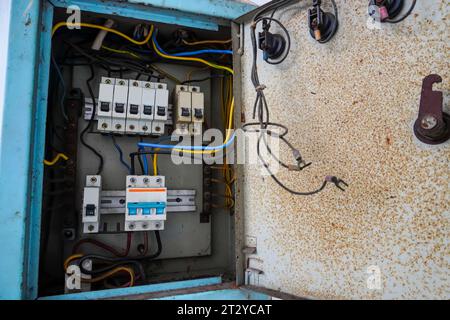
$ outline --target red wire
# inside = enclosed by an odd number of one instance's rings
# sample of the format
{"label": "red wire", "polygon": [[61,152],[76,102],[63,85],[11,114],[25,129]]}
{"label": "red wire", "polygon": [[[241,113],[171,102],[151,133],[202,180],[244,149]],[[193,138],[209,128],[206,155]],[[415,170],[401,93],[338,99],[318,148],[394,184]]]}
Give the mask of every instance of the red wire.
{"label": "red wire", "polygon": [[88,243],[96,246],[108,251],[114,255],[118,257],[124,257],[128,256],[131,247],[132,233],[130,232],[128,233],[127,234],[127,243],[126,248],[124,252],[120,252],[114,248],[100,241],[93,239],[85,238],[87,239],[82,239],[75,244],[72,251],[73,253],[77,253],[81,245],[86,244]]}

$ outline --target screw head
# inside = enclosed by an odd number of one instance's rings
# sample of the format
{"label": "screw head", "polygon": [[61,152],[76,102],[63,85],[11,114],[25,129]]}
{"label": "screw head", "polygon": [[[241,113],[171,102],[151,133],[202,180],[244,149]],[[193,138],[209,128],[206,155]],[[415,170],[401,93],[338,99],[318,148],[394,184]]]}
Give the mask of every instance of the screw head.
{"label": "screw head", "polygon": [[147,126],[143,126],[142,129],[143,131],[147,131],[148,129],[148,127]]}
{"label": "screw head", "polygon": [[135,227],[136,226],[132,223],[131,223],[128,225],[129,229],[133,230]]}
{"label": "screw head", "polygon": [[136,178],[132,177],[131,179],[130,177],[130,182],[133,183],[137,182],[136,181]]}
{"label": "screw head", "polygon": [[64,232],[64,236],[67,238],[71,238],[73,236],[73,232],[70,230],[65,230]]}
{"label": "screw head", "polygon": [[150,88],[150,83],[146,83],[145,86],[146,88]]}
{"label": "screw head", "polygon": [[159,223],[155,223],[155,228],[159,229],[161,225]]}
{"label": "screw head", "polygon": [[426,115],[422,118],[421,123],[421,127],[426,130],[430,130],[436,127],[437,125],[437,120],[435,116],[431,115]]}
{"label": "screw head", "polygon": [[134,130],[135,128],[135,126],[134,125],[130,125],[129,128],[130,130]]}
{"label": "screw head", "polygon": [[148,227],[148,226],[145,222],[143,225],[142,223],[142,228],[145,229],[149,228]]}
{"label": "screw head", "polygon": [[90,181],[93,183],[97,182],[97,178],[96,177],[92,177],[91,176]]}
{"label": "screw head", "polygon": [[133,81],[133,86],[138,87],[139,85],[139,84],[136,80],[134,83]]}
{"label": "screw head", "polygon": [[107,123],[102,123],[102,128],[105,129],[109,126],[108,125]]}
{"label": "screw head", "polygon": [[105,82],[107,84],[111,84],[111,80],[110,79],[106,79]]}
{"label": "screw head", "polygon": [[149,183],[149,179],[148,178],[144,178],[143,181],[146,185],[147,184]]}
{"label": "screw head", "polygon": [[121,129],[122,126],[120,124],[116,124],[115,127],[117,129]]}
{"label": "screw head", "polygon": [[94,226],[93,225],[89,225],[88,228],[89,231],[93,231],[94,230]]}

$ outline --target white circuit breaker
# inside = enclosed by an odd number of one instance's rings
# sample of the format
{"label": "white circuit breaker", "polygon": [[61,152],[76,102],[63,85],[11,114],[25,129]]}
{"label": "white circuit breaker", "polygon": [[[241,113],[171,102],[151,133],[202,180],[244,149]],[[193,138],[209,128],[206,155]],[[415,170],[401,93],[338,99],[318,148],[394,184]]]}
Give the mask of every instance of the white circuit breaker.
{"label": "white circuit breaker", "polygon": [[143,90],[141,81],[133,80],[135,81],[129,81],[128,98],[128,103],[126,119],[126,130],[125,130],[127,134],[143,134],[140,127],[140,121],[142,110],[142,94]]}
{"label": "white circuit breaker", "polygon": [[200,87],[194,86],[177,85],[175,89],[174,97],[175,133],[179,135],[199,135],[202,131],[202,125],[204,121],[204,94],[200,91]]}
{"label": "white circuit breaker", "polygon": [[84,189],[82,211],[83,233],[98,233],[99,229],[100,213],[100,208],[101,182],[101,175],[86,175],[86,185]]}
{"label": "white circuit breaker", "polygon": [[112,109],[114,93],[115,78],[102,77],[101,82],[99,87],[99,91],[97,107],[96,112],[97,110],[98,125],[97,127],[99,131],[108,132],[112,130]]}
{"label": "white circuit breaker", "polygon": [[125,225],[125,231],[163,230],[167,212],[167,188],[165,188],[165,176],[126,176],[126,202]]}
{"label": "white circuit breaker", "polygon": [[[151,82],[102,77],[99,89],[98,105],[94,119],[99,121],[97,127],[99,131],[120,134],[155,135],[163,135],[165,131],[165,124],[171,124],[171,112],[169,106],[169,96],[167,84]],[[90,121],[92,113],[90,107],[86,105],[85,119]]]}
{"label": "white circuit breaker", "polygon": [[200,91],[200,87],[191,86],[189,87],[191,94],[192,117],[192,122],[190,125],[190,135],[200,135],[202,132],[202,125],[204,121],[204,94]]}
{"label": "white circuit breaker", "polygon": [[155,97],[156,93],[155,84],[150,82],[142,82],[142,102],[143,106],[141,115],[140,120],[140,130],[145,134],[151,134],[152,130],[152,124],[154,116],[155,104]]}
{"label": "white circuit breaker", "polygon": [[167,84],[161,83],[155,83],[155,102],[154,119],[152,125],[152,134],[160,135],[164,133],[164,125],[168,118],[168,103],[169,93],[167,88]]}
{"label": "white circuit breaker", "polygon": [[126,127],[126,121],[128,101],[128,97],[129,81],[124,79],[116,79],[114,89],[113,107],[112,114],[112,128],[113,132],[124,134]]}

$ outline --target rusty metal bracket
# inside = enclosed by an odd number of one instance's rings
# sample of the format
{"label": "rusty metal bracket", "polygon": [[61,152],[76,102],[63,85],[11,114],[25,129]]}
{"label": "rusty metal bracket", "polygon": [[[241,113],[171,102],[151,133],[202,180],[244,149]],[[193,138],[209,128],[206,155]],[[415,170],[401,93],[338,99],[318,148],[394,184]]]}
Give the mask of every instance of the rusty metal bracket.
{"label": "rusty metal bracket", "polygon": [[434,145],[440,144],[446,141],[450,138],[450,115],[449,115],[443,111],[443,93],[439,91],[433,91],[433,84],[442,82],[442,78],[438,74],[433,74],[426,77],[423,81],[420,105],[418,118],[414,125],[414,133],[418,139],[424,143]]}

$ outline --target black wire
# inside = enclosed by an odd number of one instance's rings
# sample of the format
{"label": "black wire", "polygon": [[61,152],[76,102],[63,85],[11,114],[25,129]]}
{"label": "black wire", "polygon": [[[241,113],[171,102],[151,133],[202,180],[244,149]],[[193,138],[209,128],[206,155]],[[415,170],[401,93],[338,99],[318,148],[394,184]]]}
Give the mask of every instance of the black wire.
{"label": "black wire", "polygon": [[270,17],[261,17],[254,21],[252,25],[253,32],[256,32],[256,26],[259,22],[268,21],[269,21],[269,26],[271,22],[275,22],[282,30],[285,34],[287,39],[287,47],[284,52],[285,52],[282,58],[277,60],[268,60],[270,59],[265,60],[268,64],[275,65],[281,64],[281,63],[285,61],[288,56],[290,52],[291,44],[291,40],[290,35],[288,31],[284,25],[277,19]]}
{"label": "black wire", "polygon": [[383,21],[388,23],[395,24],[404,21],[406,18],[410,16],[416,5],[417,0],[413,0],[413,1],[410,7],[406,13],[401,17],[396,20],[388,20],[390,19]]}
{"label": "black wire", "polygon": [[333,30],[329,35],[327,38],[319,40],[319,43],[323,44],[328,42],[333,38],[337,31],[339,27],[338,14],[338,9],[335,0],[330,0],[332,4],[334,10],[335,20],[332,28]]}
{"label": "black wire", "polygon": [[118,144],[115,138],[114,134],[109,135],[111,136],[114,146],[119,154],[119,160],[124,167],[126,168],[128,173],[131,174],[131,169],[129,165],[125,162],[123,158],[123,154],[122,150]]}
{"label": "black wire", "polygon": [[211,75],[211,76],[199,79],[195,79],[183,81],[181,84],[185,85],[186,84],[193,83],[202,82],[213,79],[218,78],[223,78],[226,76],[219,74],[217,75]]}
{"label": "black wire", "polygon": [[[100,255],[88,255],[84,256],[80,259],[78,263],[80,267],[80,271],[83,273],[92,275],[106,272],[120,266],[139,263],[139,261],[152,260],[156,258],[161,254],[162,250],[162,244],[160,235],[159,230],[155,230],[155,233],[157,245],[157,251],[150,255],[144,256],[130,257],[116,258],[108,257]],[[109,263],[113,263],[105,267],[94,270],[88,270],[83,267],[83,262],[88,259],[93,260],[97,260]]]}
{"label": "black wire", "polygon": [[[131,161],[131,174],[135,175],[135,158],[137,155],[139,160],[140,159],[139,155],[146,155],[150,154],[155,155],[153,154],[164,155],[170,155],[173,153],[169,151],[140,151],[138,152],[134,152],[129,154]],[[144,171],[143,164],[142,166],[142,171]]]}
{"label": "black wire", "polygon": [[[253,117],[258,119],[258,123],[249,123],[243,126],[243,129],[249,131],[249,127],[258,125],[259,129],[253,129],[254,132],[260,132],[257,143],[257,151],[258,157],[268,172],[271,178],[281,187],[292,194],[297,195],[307,196],[316,194],[322,191],[328,182],[325,178],[320,187],[312,191],[302,192],[296,191],[288,187],[277,178],[270,169],[268,164],[261,155],[260,150],[261,140],[271,156],[283,167],[290,167],[282,162],[272,154],[264,135],[269,135],[280,138],[293,152],[293,154],[300,154],[298,151],[285,137],[287,133],[287,128],[283,125],[276,123],[270,122],[269,108],[264,93],[265,86],[260,83],[257,68],[257,55],[258,51],[256,39],[256,27],[259,22],[274,22],[279,25],[288,38],[288,52],[290,48],[290,37],[288,31],[280,21],[272,17],[262,17],[263,14],[273,9],[272,15],[276,9],[290,2],[291,1],[278,1],[257,13],[254,18],[251,28],[251,38],[253,58],[252,60],[251,79],[256,92],[256,97],[253,110]],[[283,128],[285,131],[278,135],[274,135],[272,131],[268,130],[269,125]],[[287,58],[287,53],[280,61],[272,62],[272,64],[279,64]],[[300,162],[301,158],[296,160]]]}
{"label": "black wire", "polygon": [[87,87],[93,103],[92,113],[87,126],[85,128],[81,133],[80,136],[80,140],[83,145],[90,150],[97,156],[99,160],[99,164],[98,169],[96,173],[96,175],[100,175],[103,169],[104,161],[102,155],[85,141],[85,135],[92,126],[94,119],[96,111],[96,103],[93,91],[90,82],[94,79],[95,75],[93,67],[91,63],[90,68],[91,73],[90,77],[86,80]]}

